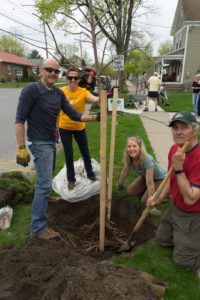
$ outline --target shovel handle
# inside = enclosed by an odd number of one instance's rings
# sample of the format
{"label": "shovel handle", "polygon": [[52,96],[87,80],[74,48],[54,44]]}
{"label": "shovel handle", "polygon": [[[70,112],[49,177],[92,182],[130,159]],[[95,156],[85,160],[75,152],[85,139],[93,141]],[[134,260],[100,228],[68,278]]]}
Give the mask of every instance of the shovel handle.
{"label": "shovel handle", "polygon": [[[174,168],[172,164],[168,172],[158,188],[154,194],[152,200],[153,201],[157,200],[157,199],[161,193],[172,172]],[[147,216],[151,208],[147,207],[146,207],[137,223],[136,224],[133,230],[135,232],[139,229],[142,224]],[[182,147],[182,152],[185,153],[189,145],[189,142],[185,142],[183,146]]]}

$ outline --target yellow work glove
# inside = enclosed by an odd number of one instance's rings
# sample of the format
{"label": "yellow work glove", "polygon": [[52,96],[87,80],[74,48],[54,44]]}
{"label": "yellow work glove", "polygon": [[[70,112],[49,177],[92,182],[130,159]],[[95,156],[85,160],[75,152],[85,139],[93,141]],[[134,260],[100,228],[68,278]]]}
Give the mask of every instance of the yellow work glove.
{"label": "yellow work glove", "polygon": [[16,162],[21,165],[25,167],[28,166],[29,161],[30,163],[31,158],[29,153],[28,150],[27,150],[25,145],[19,145],[21,146],[17,146],[18,152],[17,150]]}
{"label": "yellow work glove", "polygon": [[93,121],[100,121],[100,112],[97,112],[97,113],[93,115]]}

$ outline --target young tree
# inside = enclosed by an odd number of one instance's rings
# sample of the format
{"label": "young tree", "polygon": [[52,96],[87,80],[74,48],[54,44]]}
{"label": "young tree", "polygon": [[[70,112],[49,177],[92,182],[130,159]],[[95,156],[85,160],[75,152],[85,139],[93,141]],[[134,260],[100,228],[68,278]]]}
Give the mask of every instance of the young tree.
{"label": "young tree", "polygon": [[4,35],[0,39],[0,51],[4,52],[11,53],[18,56],[24,56],[24,45],[12,38],[12,37]]}
{"label": "young tree", "polygon": [[[103,57],[107,54],[106,49],[109,44],[114,45],[115,49],[115,55],[120,56],[118,55],[125,54],[125,59],[129,50],[137,45],[138,47],[138,40],[136,44],[137,33],[133,29],[133,19],[151,10],[150,6],[146,5],[147,0],[107,0],[103,1],[95,0],[76,0],[72,1],[60,0],[35,0],[36,6],[38,9],[42,20],[44,20],[48,27],[55,25],[60,29],[67,33],[74,35],[85,35],[83,42],[88,43],[93,47],[95,62],[97,69],[97,77],[103,70]],[[100,64],[98,67],[97,63],[97,59]],[[114,60],[113,56],[110,61]],[[58,49],[58,45],[56,45],[57,51]],[[135,33],[133,39],[133,32]]]}

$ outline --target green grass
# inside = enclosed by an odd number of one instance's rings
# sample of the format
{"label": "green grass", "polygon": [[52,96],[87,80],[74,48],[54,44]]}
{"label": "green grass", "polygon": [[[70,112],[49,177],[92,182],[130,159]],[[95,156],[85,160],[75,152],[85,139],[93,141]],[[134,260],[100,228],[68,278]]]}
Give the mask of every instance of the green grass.
{"label": "green grass", "polygon": [[14,244],[18,246],[22,246],[26,244],[29,240],[29,229],[30,225],[31,209],[31,204],[27,204],[25,205],[19,205],[15,207],[11,207],[13,208],[13,215],[11,227],[0,232],[0,245],[9,244]]}
{"label": "green grass", "polygon": [[10,83],[0,83],[0,88],[22,88],[26,86],[29,82],[18,82],[18,85],[17,82],[12,82]]}
{"label": "green grass", "polygon": [[153,240],[146,244],[141,246],[137,250],[136,255],[132,256],[128,256],[114,257],[113,260],[114,263],[121,264],[138,269],[138,270],[149,273],[156,277],[156,278],[160,278],[168,283],[169,287],[167,288],[164,300],[200,300],[200,282],[197,276],[195,271],[186,271],[180,268],[173,264],[172,259],[172,249],[164,248],[160,246]]}
{"label": "green grass", "polygon": [[168,93],[167,93],[170,105],[171,106],[166,106],[161,104],[161,96],[159,102],[160,100],[159,106],[164,110],[167,112],[177,112],[183,110],[190,111],[188,112],[193,112],[192,93],[193,92],[173,92],[175,93],[170,92]]}
{"label": "green grass", "polygon": [[[0,88],[23,88],[30,83],[32,82],[23,82],[19,81],[17,85],[17,82],[5,83],[0,83]],[[58,82],[54,85],[57,85],[59,87],[65,86],[66,85],[66,81],[65,78],[60,78],[56,81]]]}

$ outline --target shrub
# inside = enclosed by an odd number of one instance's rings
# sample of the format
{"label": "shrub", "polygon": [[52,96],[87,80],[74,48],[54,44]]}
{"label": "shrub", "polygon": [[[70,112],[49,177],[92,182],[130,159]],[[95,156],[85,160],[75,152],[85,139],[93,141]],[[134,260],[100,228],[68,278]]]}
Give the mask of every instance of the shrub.
{"label": "shrub", "polygon": [[29,77],[29,81],[34,82],[39,80],[40,78],[40,76],[36,74],[32,73]]}

